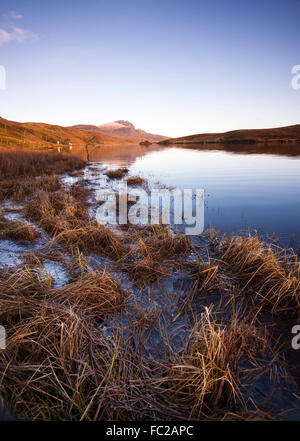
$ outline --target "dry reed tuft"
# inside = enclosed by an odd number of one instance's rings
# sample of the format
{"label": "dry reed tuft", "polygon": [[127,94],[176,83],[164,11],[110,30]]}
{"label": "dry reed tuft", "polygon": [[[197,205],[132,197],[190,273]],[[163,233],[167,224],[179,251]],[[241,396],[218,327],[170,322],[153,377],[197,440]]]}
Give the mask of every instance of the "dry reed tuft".
{"label": "dry reed tuft", "polygon": [[191,246],[189,240],[186,235],[176,234],[171,231],[169,227],[159,226],[154,226],[148,227],[144,230],[144,237],[137,236],[137,242],[139,250],[142,254],[146,256],[150,256],[154,259],[161,260],[167,259],[171,259],[175,256],[188,253],[191,249]]}
{"label": "dry reed tuft", "polygon": [[119,179],[123,178],[127,173],[128,175],[129,170],[126,168],[118,168],[120,169],[113,170],[109,170],[105,172],[106,176],[111,179]]}
{"label": "dry reed tuft", "polygon": [[198,260],[191,262],[185,263],[183,266],[189,273],[194,281],[194,290],[204,290],[208,292],[218,289],[222,288],[222,282],[219,276],[219,266],[215,264],[207,263],[203,262],[199,257]]}
{"label": "dry reed tuft", "polygon": [[133,323],[134,327],[140,330],[145,329],[152,329],[155,325],[159,319],[161,315],[161,310],[158,309],[156,304],[155,304],[149,308],[142,308],[137,305],[136,306],[136,318]]}
{"label": "dry reed tuft", "polygon": [[222,246],[220,246],[221,259],[226,265],[236,276],[244,284],[242,292],[247,288],[251,289],[255,294],[258,300],[265,306],[269,308],[275,313],[294,312],[295,306],[300,307],[300,265],[296,256],[287,255],[286,251],[278,252],[273,251],[272,247],[259,240],[257,237],[253,237],[249,236],[244,238],[238,236],[223,241]]}
{"label": "dry reed tuft", "polygon": [[68,269],[69,277],[70,281],[75,281],[92,270],[92,265],[91,267],[90,259],[85,256],[80,252],[78,248],[74,250],[74,251],[71,263],[68,265]]}
{"label": "dry reed tuft", "polygon": [[120,264],[120,268],[128,273],[134,282],[141,284],[145,286],[166,276],[170,275],[171,271],[167,266],[160,263],[149,255],[137,260],[134,259],[131,263],[124,263]]}
{"label": "dry reed tuft", "polygon": [[30,225],[24,221],[16,221],[18,220],[13,221],[7,220],[0,212],[0,239],[8,239],[16,241],[33,241],[37,239],[41,235]]}
{"label": "dry reed tuft", "polygon": [[69,305],[76,310],[78,308],[82,309],[87,313],[93,312],[97,314],[97,319],[103,319],[106,314],[114,312],[125,306],[126,293],[121,287],[119,283],[115,280],[106,272],[89,271],[78,280],[57,290],[53,290],[52,296],[64,305]]}
{"label": "dry reed tuft", "polygon": [[[96,339],[100,349],[100,337],[81,314],[76,314],[71,307],[64,307],[45,301],[43,302],[31,302],[31,308],[24,313],[21,306],[19,312],[19,321],[9,328],[6,350],[0,354],[1,377],[0,384],[1,396],[17,416],[32,420],[51,420],[80,419],[87,405],[94,386],[94,376],[93,361],[96,355]],[[91,350],[91,342],[94,346],[95,354]]]}
{"label": "dry reed tuft", "polygon": [[127,272],[135,283],[145,285],[158,280],[171,274],[171,266],[174,266],[174,259],[182,254],[186,255],[191,248],[190,242],[186,236],[178,234],[173,234],[167,226],[147,226],[142,228],[135,228],[133,233],[128,234],[126,240],[131,241],[134,245],[130,252],[120,264],[120,269]]}
{"label": "dry reed tuft", "polygon": [[81,204],[88,205],[88,198],[91,194],[92,193],[92,189],[86,186],[86,182],[83,180],[81,180],[71,186],[69,191],[71,196],[81,203]]}
{"label": "dry reed tuft", "polygon": [[143,178],[136,176],[129,176],[126,181],[128,185],[135,186],[140,186],[146,183],[146,180]]}
{"label": "dry reed tuft", "polygon": [[[258,374],[260,361],[270,349],[267,344],[267,339],[263,331],[259,332],[252,326],[248,326],[233,319],[232,323],[227,327],[218,324],[215,320],[210,309],[206,309],[199,322],[195,323],[182,354],[175,354],[167,376],[164,380],[167,384],[166,388],[169,402],[184,418],[193,419],[200,419],[226,409],[235,409],[243,403],[242,391],[240,387],[243,381],[248,382],[252,372]],[[244,359],[249,361],[250,368],[243,368]]]}
{"label": "dry reed tuft", "polygon": [[30,265],[26,265],[21,268],[13,269],[15,270],[7,269],[0,274],[0,318],[3,323],[5,316],[21,318],[22,314],[26,316],[29,314],[32,306],[38,299],[44,299],[46,293],[51,286],[51,279],[49,275],[42,273],[36,268]]}
{"label": "dry reed tuft", "polygon": [[30,201],[25,205],[24,210],[25,215],[34,221],[39,223],[45,230],[47,232],[53,235],[69,228],[74,228],[82,221],[87,219],[87,214],[84,207],[69,194],[63,190],[58,191],[60,192],[53,193],[49,193],[42,191],[38,193],[35,199]]}
{"label": "dry reed tuft", "polygon": [[78,249],[85,252],[102,253],[108,256],[116,259],[120,259],[126,250],[125,246],[116,234],[115,234],[108,228],[103,225],[99,225],[96,223],[91,222],[89,223],[84,223],[81,227],[64,229],[63,231],[57,233],[51,244],[62,243],[66,244],[72,248]]}
{"label": "dry reed tuft", "polygon": [[62,219],[86,219],[87,215],[84,208],[79,201],[78,201],[68,192],[62,189],[55,193],[50,193],[43,191],[39,192],[34,200],[29,202],[25,207],[25,214],[32,218],[33,220],[38,221],[43,220],[43,217],[61,217]]}

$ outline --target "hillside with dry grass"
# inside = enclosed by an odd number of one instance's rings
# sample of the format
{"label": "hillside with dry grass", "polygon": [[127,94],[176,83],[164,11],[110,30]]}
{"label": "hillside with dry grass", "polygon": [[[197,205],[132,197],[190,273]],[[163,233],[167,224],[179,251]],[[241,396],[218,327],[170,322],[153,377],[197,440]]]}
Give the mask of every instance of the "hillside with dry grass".
{"label": "hillside with dry grass", "polygon": [[84,146],[92,137],[94,143],[105,144],[113,144],[124,143],[124,140],[120,138],[111,136],[110,135],[100,131],[97,133],[87,130],[80,130],[68,127],[64,127],[57,125],[53,125],[41,123],[21,123],[7,120],[3,118],[0,118],[0,148],[20,148],[43,149],[52,149],[58,145],[67,146],[71,143],[74,145],[80,145]]}
{"label": "hillside with dry grass", "polygon": [[237,130],[221,133],[207,133],[169,139],[159,142],[162,144],[193,144],[198,143],[198,144],[221,143],[252,143],[283,142],[300,142],[300,124],[296,125],[278,128],[262,129],[253,129]]}

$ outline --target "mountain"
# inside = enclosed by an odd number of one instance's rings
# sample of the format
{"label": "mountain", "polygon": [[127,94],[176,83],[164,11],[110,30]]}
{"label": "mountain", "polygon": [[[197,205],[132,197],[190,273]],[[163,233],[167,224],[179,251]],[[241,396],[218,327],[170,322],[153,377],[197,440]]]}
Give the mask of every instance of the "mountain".
{"label": "mountain", "polygon": [[300,124],[296,125],[278,128],[262,129],[251,129],[237,130],[221,133],[212,133],[200,134],[176,138],[173,138],[161,141],[160,144],[198,144],[221,143],[245,143],[250,144],[255,143],[278,142],[300,142]]}
{"label": "mountain", "polygon": [[147,140],[155,143],[161,141],[166,140],[167,137],[146,132],[140,129],[136,129],[134,125],[131,122],[123,120],[118,120],[108,123],[102,124],[98,126],[86,125],[76,125],[71,128],[75,129],[93,131],[97,133],[105,133],[111,136],[115,136],[125,140],[129,142],[139,142],[143,140]]}
{"label": "mountain", "polygon": [[0,147],[5,148],[10,147],[27,147],[36,149],[41,148],[52,148],[58,144],[67,146],[71,143],[76,146],[84,146],[92,137],[95,144],[117,144],[126,142],[122,138],[114,137],[102,131],[96,132],[93,130],[80,130],[68,127],[64,127],[57,125],[53,125],[41,123],[21,123],[13,121],[10,121],[0,117]]}

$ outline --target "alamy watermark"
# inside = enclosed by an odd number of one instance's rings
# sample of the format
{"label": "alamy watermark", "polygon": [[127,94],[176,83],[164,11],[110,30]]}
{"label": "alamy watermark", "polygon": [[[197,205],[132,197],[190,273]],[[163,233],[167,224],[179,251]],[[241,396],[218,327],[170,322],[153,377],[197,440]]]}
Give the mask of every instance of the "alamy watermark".
{"label": "alamy watermark", "polygon": [[300,349],[300,325],[294,325],[292,329],[291,333],[296,335],[292,338],[292,340],[291,344],[293,349],[298,350]]}
{"label": "alamy watermark", "polygon": [[97,209],[96,218],[98,223],[104,225],[125,225],[129,223],[133,225],[157,225],[161,224],[170,225],[182,225],[186,235],[200,235],[204,230],[204,190],[200,189],[193,190],[189,189],[152,189],[147,192],[147,190],[134,188],[129,190],[126,183],[120,183],[118,192],[108,189],[99,189],[96,196],[98,202],[102,202],[101,206]]}
{"label": "alamy watermark", "polygon": [[6,332],[4,327],[2,326],[0,326],[0,350],[2,350],[6,349]]}
{"label": "alamy watermark", "polygon": [[294,75],[291,82],[293,90],[299,90],[300,88],[300,65],[294,65],[291,71],[292,75]]}
{"label": "alamy watermark", "polygon": [[0,65],[0,90],[5,90],[6,88],[6,70],[4,66]]}

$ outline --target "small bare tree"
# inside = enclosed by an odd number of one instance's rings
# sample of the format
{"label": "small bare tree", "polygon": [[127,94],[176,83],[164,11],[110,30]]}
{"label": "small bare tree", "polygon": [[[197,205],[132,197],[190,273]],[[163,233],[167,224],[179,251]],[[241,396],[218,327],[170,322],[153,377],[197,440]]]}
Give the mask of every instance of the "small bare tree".
{"label": "small bare tree", "polygon": [[[85,146],[87,158],[88,163],[90,160],[90,154],[92,154],[97,148],[102,147],[102,145],[97,137],[98,136],[91,136],[87,141]],[[91,151],[88,149],[92,148],[92,150]]]}

